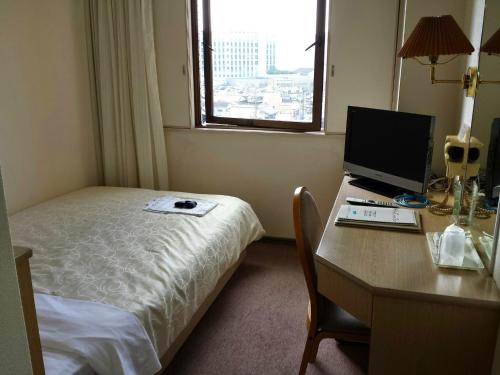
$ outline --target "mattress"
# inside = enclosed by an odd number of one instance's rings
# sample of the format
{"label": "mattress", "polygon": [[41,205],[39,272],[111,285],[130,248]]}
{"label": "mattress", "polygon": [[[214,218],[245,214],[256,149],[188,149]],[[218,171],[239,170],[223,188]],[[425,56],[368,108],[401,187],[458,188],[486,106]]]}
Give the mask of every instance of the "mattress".
{"label": "mattress", "polygon": [[[108,187],[89,187],[57,198],[19,212],[10,218],[12,244],[32,248],[34,254],[30,261],[34,292],[109,304],[132,312],[142,323],[160,357],[190,320],[198,308],[215,287],[221,275],[235,263],[247,245],[263,236],[264,231],[257,217],[249,204],[235,197]],[[152,213],[142,210],[149,200],[170,194],[182,198],[197,198],[217,202],[218,206],[202,217],[184,215]]]}

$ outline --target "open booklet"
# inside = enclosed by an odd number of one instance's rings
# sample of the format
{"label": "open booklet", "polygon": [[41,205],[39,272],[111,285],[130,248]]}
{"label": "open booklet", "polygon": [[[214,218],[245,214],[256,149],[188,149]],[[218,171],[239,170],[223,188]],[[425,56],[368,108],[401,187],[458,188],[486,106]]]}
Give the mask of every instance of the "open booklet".
{"label": "open booklet", "polygon": [[341,225],[347,225],[371,227],[416,231],[421,231],[421,227],[420,218],[416,211],[411,209],[378,207],[353,205],[342,205],[339,210],[334,224]]}

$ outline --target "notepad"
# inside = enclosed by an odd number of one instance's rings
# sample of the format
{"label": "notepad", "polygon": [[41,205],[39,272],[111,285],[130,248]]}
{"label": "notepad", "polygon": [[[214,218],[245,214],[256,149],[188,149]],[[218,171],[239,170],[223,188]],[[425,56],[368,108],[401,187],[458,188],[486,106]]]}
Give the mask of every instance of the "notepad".
{"label": "notepad", "polygon": [[420,231],[421,227],[420,218],[416,211],[411,209],[378,207],[353,205],[342,205],[339,210],[334,224],[341,225],[346,225],[376,227],[390,229],[416,231]]}

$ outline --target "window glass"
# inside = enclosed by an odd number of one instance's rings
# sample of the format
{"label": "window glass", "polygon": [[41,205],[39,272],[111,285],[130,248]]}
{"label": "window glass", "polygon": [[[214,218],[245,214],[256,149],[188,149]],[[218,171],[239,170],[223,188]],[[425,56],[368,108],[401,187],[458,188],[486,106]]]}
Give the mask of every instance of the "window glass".
{"label": "window glass", "polygon": [[[322,90],[323,48],[321,48],[321,56],[316,56],[317,44],[308,49],[317,39],[317,5],[323,1],[309,0],[198,0],[197,21],[199,45],[199,78],[200,101],[202,122],[232,119],[269,120],[276,127],[280,127],[279,122],[312,124],[316,120],[316,131],[321,119],[314,118],[313,104],[321,107],[322,96],[321,91],[314,102],[315,90]],[[321,66],[321,83],[315,82],[315,59],[319,59]],[[203,14],[209,7],[209,14]],[[322,22],[324,26],[324,13]],[[236,121],[236,125],[242,125]]]}

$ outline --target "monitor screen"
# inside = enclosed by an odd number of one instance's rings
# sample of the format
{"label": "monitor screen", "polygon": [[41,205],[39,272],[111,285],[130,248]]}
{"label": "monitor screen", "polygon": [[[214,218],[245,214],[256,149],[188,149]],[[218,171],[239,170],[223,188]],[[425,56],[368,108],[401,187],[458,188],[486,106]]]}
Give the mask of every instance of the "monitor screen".
{"label": "monitor screen", "polygon": [[494,187],[500,185],[500,118],[495,118],[492,124],[490,136],[490,142],[488,152],[488,156],[486,174],[486,198],[491,199],[497,198],[494,194]]}
{"label": "monitor screen", "polygon": [[425,192],[427,180],[430,173],[430,165],[432,158],[432,146],[434,123],[434,117],[430,116],[350,106],[348,109],[346,135],[344,165],[345,169],[354,174],[370,178],[409,190],[419,192]]}

